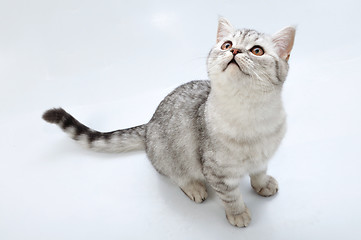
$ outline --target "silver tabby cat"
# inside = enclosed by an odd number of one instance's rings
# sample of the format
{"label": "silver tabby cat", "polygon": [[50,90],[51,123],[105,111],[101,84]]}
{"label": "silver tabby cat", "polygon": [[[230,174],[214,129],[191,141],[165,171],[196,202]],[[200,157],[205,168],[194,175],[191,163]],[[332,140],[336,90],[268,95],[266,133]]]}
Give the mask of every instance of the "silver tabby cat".
{"label": "silver tabby cat", "polygon": [[286,118],[281,98],[282,87],[288,72],[288,61],[295,37],[295,28],[288,27],[271,36],[248,29],[237,30],[224,18],[220,18],[218,28],[216,45],[211,50],[207,61],[209,81],[193,81],[180,86],[168,95],[160,104],[150,121],[146,124],[127,129],[104,133],[93,130],[83,125],[61,108],[48,110],[43,116],[46,121],[57,124],[74,139],[90,148],[101,151],[122,152],[144,148],[155,169],[173,180],[189,198],[198,203],[204,201],[207,197],[206,182],[215,191],[223,202],[228,221],[234,226],[245,227],[250,223],[251,216],[242,198],[239,186],[240,178],[246,175],[250,175],[251,185],[260,196],[273,196],[278,190],[278,182],[267,174],[267,163],[277,149],[286,131]]}

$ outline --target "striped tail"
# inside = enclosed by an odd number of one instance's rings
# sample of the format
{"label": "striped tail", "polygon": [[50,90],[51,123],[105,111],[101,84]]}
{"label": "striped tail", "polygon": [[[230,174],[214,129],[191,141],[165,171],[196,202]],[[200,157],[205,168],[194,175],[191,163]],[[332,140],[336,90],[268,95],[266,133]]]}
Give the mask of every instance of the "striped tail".
{"label": "striped tail", "polygon": [[97,151],[110,152],[125,152],[133,150],[145,150],[145,125],[142,125],[126,129],[119,130],[110,132],[99,132],[89,128],[78,121],[71,115],[61,108],[47,110],[42,116],[45,121],[56,124],[73,139],[89,148]]}

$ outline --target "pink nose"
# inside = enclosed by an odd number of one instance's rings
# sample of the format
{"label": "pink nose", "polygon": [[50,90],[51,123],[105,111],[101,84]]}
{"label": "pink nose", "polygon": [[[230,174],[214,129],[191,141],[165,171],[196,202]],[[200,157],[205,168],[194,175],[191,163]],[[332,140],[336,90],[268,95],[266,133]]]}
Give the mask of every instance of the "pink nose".
{"label": "pink nose", "polygon": [[236,48],[232,49],[231,51],[233,54],[234,55],[239,54],[237,53],[241,53],[241,50],[239,49],[234,49]]}

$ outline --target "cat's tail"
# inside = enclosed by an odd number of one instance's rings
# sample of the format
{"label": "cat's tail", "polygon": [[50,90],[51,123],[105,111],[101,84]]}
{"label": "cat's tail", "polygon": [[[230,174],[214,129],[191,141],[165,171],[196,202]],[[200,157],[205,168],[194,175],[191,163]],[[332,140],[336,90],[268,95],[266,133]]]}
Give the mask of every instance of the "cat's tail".
{"label": "cat's tail", "polygon": [[125,152],[133,150],[145,150],[145,125],[142,125],[126,129],[119,130],[110,132],[99,132],[89,128],[81,123],[68,113],[61,108],[55,108],[46,111],[42,116],[45,121],[56,124],[73,139],[89,148],[97,151],[108,152]]}

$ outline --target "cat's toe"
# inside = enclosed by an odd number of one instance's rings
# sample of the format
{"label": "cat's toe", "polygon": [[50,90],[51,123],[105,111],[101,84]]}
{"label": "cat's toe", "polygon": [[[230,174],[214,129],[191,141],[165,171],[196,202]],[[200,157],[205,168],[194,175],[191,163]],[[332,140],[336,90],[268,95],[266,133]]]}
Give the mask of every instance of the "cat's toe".
{"label": "cat's toe", "polygon": [[252,186],[255,191],[260,195],[265,197],[269,197],[275,195],[278,191],[278,183],[275,178],[274,178],[271,176],[267,176],[267,177],[263,184],[255,184],[251,183]]}
{"label": "cat's toe", "polygon": [[202,182],[196,181],[187,184],[184,186],[180,187],[183,192],[192,200],[197,203],[202,203],[208,196],[206,187],[204,183]]}
{"label": "cat's toe", "polygon": [[238,227],[247,227],[249,224],[251,220],[251,216],[249,211],[247,207],[246,207],[244,211],[242,213],[236,214],[226,213],[227,220],[228,220],[231,225]]}

